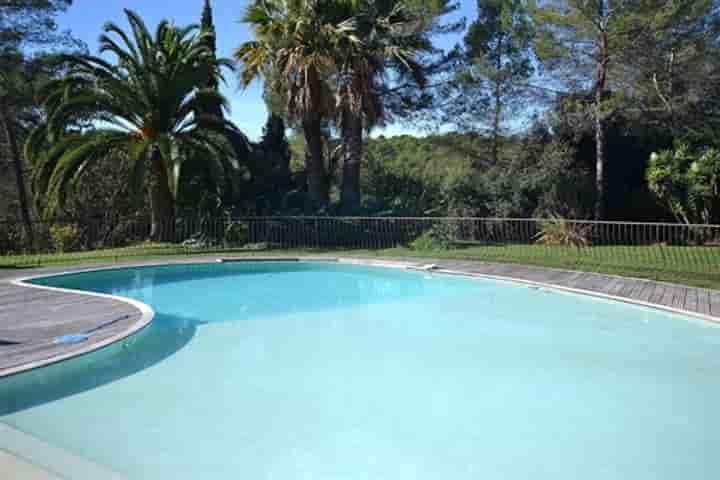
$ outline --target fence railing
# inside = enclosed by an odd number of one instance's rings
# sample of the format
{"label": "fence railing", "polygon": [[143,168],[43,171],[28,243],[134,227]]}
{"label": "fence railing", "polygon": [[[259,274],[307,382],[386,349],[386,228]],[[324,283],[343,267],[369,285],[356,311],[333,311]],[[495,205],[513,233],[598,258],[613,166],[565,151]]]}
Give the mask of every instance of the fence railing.
{"label": "fence railing", "polygon": [[61,220],[34,223],[32,242],[23,225],[16,222],[0,222],[0,255],[42,255],[72,252],[99,252],[123,248],[143,256],[148,248],[159,253],[189,253],[219,251],[264,250],[384,250],[399,247],[418,252],[439,252],[452,251],[453,255],[492,260],[526,261],[554,257],[561,265],[563,260],[602,263],[633,263],[660,268],[674,268],[720,274],[720,225],[702,225],[550,219],[431,217],[251,217],[247,218],[181,218],[153,227],[147,219],[98,219],[83,221]]}

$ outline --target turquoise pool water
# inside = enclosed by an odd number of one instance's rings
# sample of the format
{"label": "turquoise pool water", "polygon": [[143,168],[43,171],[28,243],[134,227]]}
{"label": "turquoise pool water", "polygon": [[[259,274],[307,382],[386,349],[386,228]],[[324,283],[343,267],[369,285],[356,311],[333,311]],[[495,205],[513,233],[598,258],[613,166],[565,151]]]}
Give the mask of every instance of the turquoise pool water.
{"label": "turquoise pool water", "polygon": [[33,283],[122,295],[145,302],[157,312],[156,320],[137,337],[92,355],[0,381],[0,422],[134,479],[502,479],[507,480],[720,479],[720,329],[711,324],[641,307],[489,280],[474,280],[390,269],[315,263],[172,265],[168,266],[95,272],[40,279]]}

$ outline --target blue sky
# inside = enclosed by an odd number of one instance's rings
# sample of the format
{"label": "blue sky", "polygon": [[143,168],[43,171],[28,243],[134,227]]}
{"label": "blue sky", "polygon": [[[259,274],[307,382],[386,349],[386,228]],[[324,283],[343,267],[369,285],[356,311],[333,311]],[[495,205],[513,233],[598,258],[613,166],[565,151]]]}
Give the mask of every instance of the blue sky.
{"label": "blue sky", "polygon": [[[204,0],[74,0],[72,7],[58,19],[61,29],[71,29],[75,35],[87,43],[92,53],[97,53],[97,39],[105,22],[112,21],[124,27],[127,25],[123,12],[124,7],[138,12],[152,29],[161,19],[169,19],[179,24],[199,23]],[[251,85],[247,90],[240,90],[234,73],[228,72],[226,76],[227,84],[224,88],[224,93],[231,102],[231,115],[234,122],[248,135],[254,139],[258,138],[267,115],[259,84]],[[230,57],[234,49],[243,42],[251,39],[251,34],[247,26],[239,22],[249,0],[212,0],[216,26],[219,55]],[[457,18],[464,16],[473,21],[475,0],[461,0],[461,10],[453,16]],[[417,133],[411,127],[399,125],[391,125],[381,132],[374,132],[389,135],[401,133]],[[459,35],[437,38],[437,45],[445,48],[451,46],[461,39]]]}

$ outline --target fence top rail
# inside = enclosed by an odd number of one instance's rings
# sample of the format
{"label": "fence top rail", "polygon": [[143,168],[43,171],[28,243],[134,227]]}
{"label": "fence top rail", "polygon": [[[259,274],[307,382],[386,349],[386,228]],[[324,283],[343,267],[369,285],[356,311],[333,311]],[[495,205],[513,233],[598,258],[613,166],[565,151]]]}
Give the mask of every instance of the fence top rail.
{"label": "fence top rail", "polygon": [[[194,217],[178,217],[178,220],[196,220],[201,222],[214,221],[239,222],[244,221],[388,221],[410,221],[419,222],[464,221],[506,223],[545,223],[560,220],[573,224],[592,225],[638,226],[655,227],[690,228],[720,229],[720,224],[691,224],[664,222],[607,221],[568,219],[538,218],[474,217],[398,217],[344,216],[317,216],[302,215],[298,216],[242,216],[229,218],[221,217],[214,218]],[[56,223],[84,223],[82,219],[50,219],[33,221],[37,225],[44,225]],[[100,223],[111,221],[131,220],[150,223],[149,221],[132,218],[125,218],[121,219],[89,219],[91,223],[95,222]],[[22,225],[21,220],[11,219],[0,219],[0,224],[11,224]]]}

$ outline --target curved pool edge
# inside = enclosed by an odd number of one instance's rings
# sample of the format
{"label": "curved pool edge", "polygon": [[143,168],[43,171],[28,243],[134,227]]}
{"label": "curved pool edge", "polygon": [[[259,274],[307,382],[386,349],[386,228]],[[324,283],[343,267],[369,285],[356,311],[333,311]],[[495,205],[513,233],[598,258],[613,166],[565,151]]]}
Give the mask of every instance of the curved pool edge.
{"label": "curved pool edge", "polygon": [[[520,284],[547,290],[554,290],[562,293],[566,293],[591,297],[634,305],[688,317],[716,324],[720,324],[720,317],[710,315],[689,310],[680,309],[656,303],[648,302],[636,299],[585,289],[556,285],[549,283],[507,277],[489,274],[474,273],[470,273],[454,270],[439,269],[434,272],[450,275],[491,280],[505,282]],[[637,279],[629,279],[631,280],[648,281]]]}
{"label": "curved pool edge", "polygon": [[[79,272],[76,271],[49,274],[43,273],[14,279],[7,281],[12,285],[23,288],[35,289],[70,295],[104,299],[128,305],[138,312],[141,316],[120,332],[101,339],[94,339],[92,334],[83,344],[72,344],[78,347],[69,351],[61,352],[47,356],[39,356],[27,362],[6,368],[0,368],[0,380],[12,376],[48,366],[92,353],[127,339],[143,331],[153,320],[155,313],[151,307],[144,303],[125,297],[82,290],[76,290],[40,285],[29,283],[31,280],[53,276],[60,276]],[[87,269],[86,271],[94,271],[102,269]],[[102,327],[102,323],[96,326]]]}
{"label": "curved pool edge", "polygon": [[[93,353],[135,336],[151,324],[155,314],[154,310],[145,303],[126,297],[82,290],[77,290],[34,284],[29,282],[37,279],[108,270],[147,268],[169,265],[211,264],[221,262],[221,258],[205,258],[177,261],[162,261],[135,263],[124,265],[107,265],[85,266],[57,271],[40,272],[35,274],[22,276],[5,280],[0,279],[0,288],[4,282],[17,287],[43,290],[77,296],[100,298],[129,305],[140,313],[140,317],[127,328],[121,332],[101,340],[94,341],[92,336],[77,349],[48,356],[40,356],[29,361],[6,368],[0,367],[0,380],[9,377],[77,358]],[[242,259],[248,262],[261,262],[336,261],[336,259],[319,258],[312,260],[293,257],[279,257],[275,258],[264,258]],[[102,326],[102,321],[97,324]]]}

